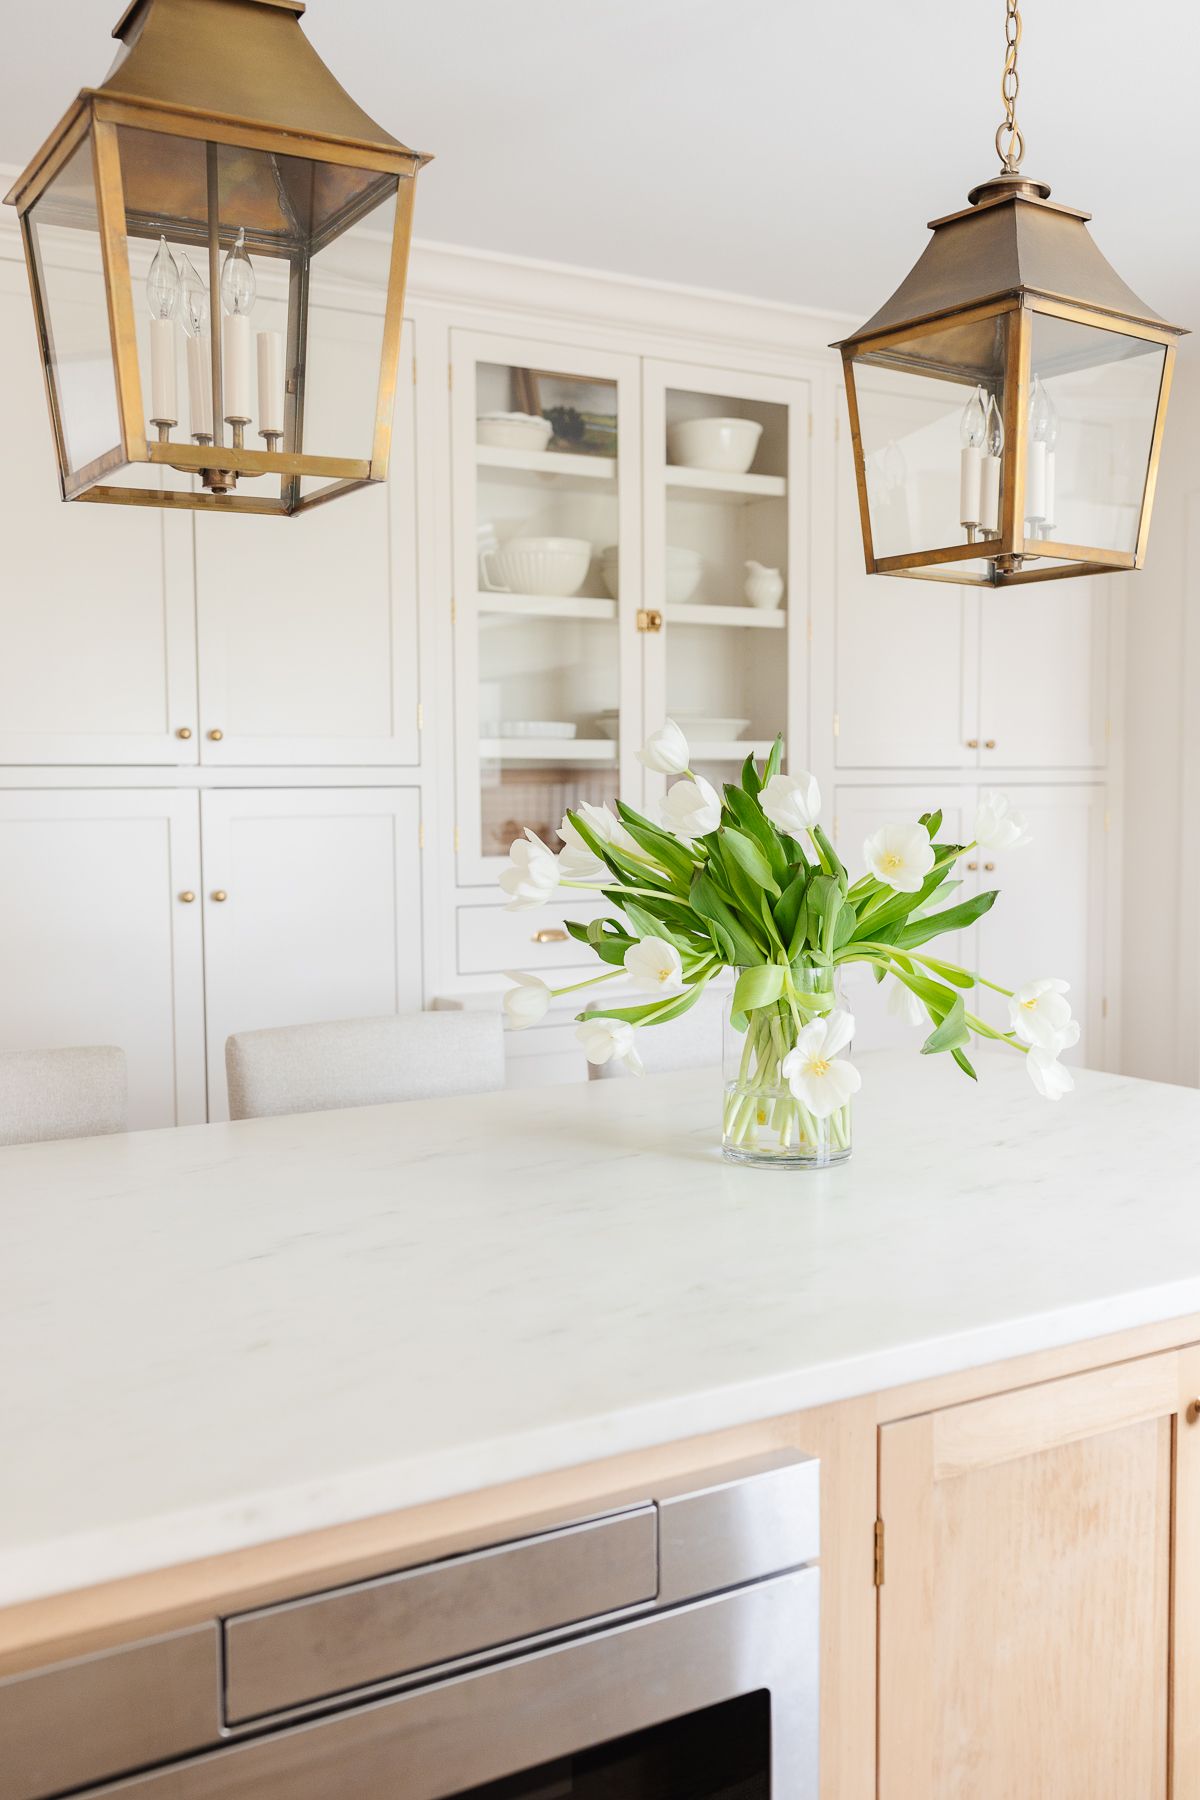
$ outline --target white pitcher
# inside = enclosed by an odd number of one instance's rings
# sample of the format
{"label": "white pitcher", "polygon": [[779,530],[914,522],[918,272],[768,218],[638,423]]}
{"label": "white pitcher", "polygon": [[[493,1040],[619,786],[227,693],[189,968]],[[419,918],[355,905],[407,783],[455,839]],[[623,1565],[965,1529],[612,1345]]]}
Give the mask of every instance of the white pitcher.
{"label": "white pitcher", "polygon": [[775,568],[769,568],[753,560],[746,560],[745,567],[747,572],[744,588],[745,599],[754,607],[771,611],[780,605],[785,591],[785,583],[781,571]]}

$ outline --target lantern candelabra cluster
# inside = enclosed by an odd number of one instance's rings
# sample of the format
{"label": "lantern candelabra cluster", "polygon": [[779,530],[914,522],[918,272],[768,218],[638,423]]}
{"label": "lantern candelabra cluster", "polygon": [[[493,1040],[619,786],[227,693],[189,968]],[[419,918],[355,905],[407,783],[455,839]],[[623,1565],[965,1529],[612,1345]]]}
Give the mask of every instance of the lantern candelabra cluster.
{"label": "lantern candelabra cluster", "polygon": [[[179,421],[177,320],[185,337],[190,438],[200,446],[214,443],[214,416],[230,426],[233,449],[244,448],[246,428],[253,423],[252,396],[251,316],[257,297],[257,281],[242,228],[225,258],[220,283],[222,311],[221,358],[215,383],[209,330],[210,306],[204,283],[186,254],[181,267],[162,235],[145,284],[150,308],[151,423],[164,444]],[[256,333],[258,434],[273,453],[284,437],[284,333],[266,328]]]}

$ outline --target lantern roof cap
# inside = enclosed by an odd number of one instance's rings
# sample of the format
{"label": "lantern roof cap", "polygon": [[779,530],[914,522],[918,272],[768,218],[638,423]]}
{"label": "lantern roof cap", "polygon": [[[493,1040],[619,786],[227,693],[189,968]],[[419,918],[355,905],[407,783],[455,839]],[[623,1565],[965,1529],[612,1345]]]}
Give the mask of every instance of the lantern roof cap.
{"label": "lantern roof cap", "polygon": [[1041,297],[1181,335],[1185,328],[1169,325],[1130,289],[1099,250],[1087,229],[1091,214],[1050,201],[1049,185],[1018,174],[1004,174],[973,188],[966,208],[929,222],[934,237],[896,291],[866,323],[835,347],[850,348],[872,338],[1000,300],[1030,296]]}

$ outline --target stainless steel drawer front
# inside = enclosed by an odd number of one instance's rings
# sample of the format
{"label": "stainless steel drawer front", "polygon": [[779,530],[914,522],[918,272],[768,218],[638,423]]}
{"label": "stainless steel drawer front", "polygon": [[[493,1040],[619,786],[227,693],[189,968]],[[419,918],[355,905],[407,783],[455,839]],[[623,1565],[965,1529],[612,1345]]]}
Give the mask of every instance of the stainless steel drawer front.
{"label": "stainless steel drawer front", "polygon": [[380,1800],[443,1800],[475,1786],[761,1688],[771,1692],[771,1800],[817,1800],[818,1571],[808,1569],[669,1612],[657,1613],[551,1648],[250,1741],[101,1790],[108,1800]]}
{"label": "stainless steel drawer front", "polygon": [[301,1600],[230,1618],[225,1627],[226,1713],[230,1724],[248,1721],[655,1600],[657,1589],[657,1514],[653,1505]]}
{"label": "stainless steel drawer front", "polygon": [[42,1670],[0,1680],[0,1800],[34,1800],[214,1743],[219,1731],[218,1628],[211,1622],[199,1627],[107,1651]]}

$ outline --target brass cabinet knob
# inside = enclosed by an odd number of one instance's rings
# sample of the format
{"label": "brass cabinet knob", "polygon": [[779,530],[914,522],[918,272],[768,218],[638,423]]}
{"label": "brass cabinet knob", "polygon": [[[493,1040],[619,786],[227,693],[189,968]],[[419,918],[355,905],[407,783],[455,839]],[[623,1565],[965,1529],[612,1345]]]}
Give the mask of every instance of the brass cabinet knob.
{"label": "brass cabinet knob", "polygon": [[212,892],[211,898],[214,902],[221,903],[225,902],[227,898],[227,891],[218,889]]}
{"label": "brass cabinet knob", "polygon": [[970,749],[978,749],[979,745],[979,740],[976,738],[971,738],[966,741],[966,747]]}
{"label": "brass cabinet knob", "polygon": [[569,934],[562,928],[542,928],[533,934],[531,941],[536,944],[562,943],[568,941]]}
{"label": "brass cabinet knob", "polygon": [[224,735],[222,730],[218,729],[212,729],[206,734],[211,741],[221,741]]}
{"label": "brass cabinet knob", "polygon": [[990,738],[985,740],[984,748],[988,750],[995,750],[997,746],[995,739]]}
{"label": "brass cabinet knob", "polygon": [[196,897],[194,891],[186,890],[179,894],[179,898],[182,903],[189,904],[193,903]]}
{"label": "brass cabinet knob", "polygon": [[176,733],[177,737],[182,740],[189,740],[192,736],[192,728],[185,726],[178,728]]}
{"label": "brass cabinet knob", "polygon": [[986,861],[983,866],[986,872],[995,872],[996,864],[992,861]]}
{"label": "brass cabinet knob", "polygon": [[978,861],[969,861],[966,866],[969,871],[973,872],[978,870],[979,866]]}

